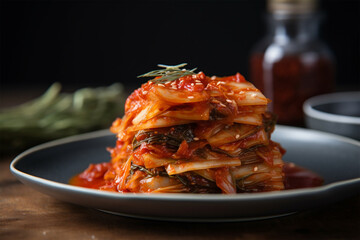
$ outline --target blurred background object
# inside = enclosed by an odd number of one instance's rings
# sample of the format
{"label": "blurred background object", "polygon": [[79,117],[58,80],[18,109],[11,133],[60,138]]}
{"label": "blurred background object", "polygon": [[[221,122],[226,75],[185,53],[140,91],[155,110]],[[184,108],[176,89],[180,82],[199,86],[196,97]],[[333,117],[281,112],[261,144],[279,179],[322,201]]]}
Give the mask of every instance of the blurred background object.
{"label": "blurred background object", "polygon": [[360,91],[356,91],[352,92],[339,92],[314,96],[308,99],[304,103],[303,108],[305,115],[306,126],[309,128],[332,133],[360,140]]}
{"label": "blurred background object", "polygon": [[335,63],[332,53],[323,41],[319,40],[319,21],[321,16],[317,9],[318,0],[269,0],[267,21],[268,27],[268,34],[256,46],[252,53],[250,61],[250,79],[268,98],[272,100],[270,108],[278,117],[278,123],[289,125],[297,125],[301,126],[304,124],[302,106],[305,100],[310,97],[334,91],[335,83]]}
{"label": "blurred background object", "polygon": [[[1,35],[0,54],[0,108],[13,106],[40,96],[50,86],[55,82],[61,83],[64,93],[72,94],[78,89],[87,87],[94,88],[119,83],[125,87],[125,97],[145,80],[136,78],[140,74],[153,70],[158,63],[173,65],[187,61],[189,69],[195,67],[209,75],[225,76],[240,72],[250,81],[254,80],[250,75],[250,57],[255,43],[262,39],[267,31],[266,21],[270,21],[265,17],[268,13],[266,0],[152,0],[146,1],[136,0],[128,1],[72,0],[34,1],[2,0],[0,11],[0,31]],[[317,11],[324,16],[321,27],[317,30],[318,19],[314,18],[306,26],[329,46],[336,61],[335,84],[335,91],[360,90],[360,1],[352,0],[324,0],[319,2]],[[318,60],[324,66],[323,70],[314,70],[330,85],[324,84],[324,88],[331,87],[331,79],[325,79],[325,73],[332,79],[333,69],[329,69],[327,56]],[[292,119],[284,121],[281,114],[280,123],[294,124]],[[271,12],[276,11],[276,6],[271,6]],[[277,20],[273,19],[270,24],[274,24]],[[5,136],[3,129],[0,135]],[[291,116],[289,111],[285,116]]]}
{"label": "blurred background object", "polygon": [[117,117],[122,115],[124,110],[125,96],[122,85],[119,82],[107,87],[89,88],[83,88],[78,90],[73,93],[61,93],[61,85],[55,82],[42,96],[15,107],[0,110],[0,153],[8,153],[12,151],[20,151],[44,142],[56,139],[100,129],[108,128]]}
{"label": "blurred background object", "polygon": [[[172,65],[187,62],[189,68],[196,67],[210,75],[231,75],[239,71],[249,80],[249,55],[254,43],[263,38],[267,27],[264,21],[267,5],[266,0],[148,0],[117,1],[71,0],[35,1],[1,0],[1,90],[33,86],[39,86],[45,89],[55,81],[61,82],[64,88],[110,85],[115,82],[122,82],[127,89],[135,88],[145,80],[135,77],[152,70],[160,63]],[[360,0],[324,0],[319,2],[319,10],[324,16],[319,34],[321,38],[333,52],[337,63],[336,87],[343,89],[360,87]]]}

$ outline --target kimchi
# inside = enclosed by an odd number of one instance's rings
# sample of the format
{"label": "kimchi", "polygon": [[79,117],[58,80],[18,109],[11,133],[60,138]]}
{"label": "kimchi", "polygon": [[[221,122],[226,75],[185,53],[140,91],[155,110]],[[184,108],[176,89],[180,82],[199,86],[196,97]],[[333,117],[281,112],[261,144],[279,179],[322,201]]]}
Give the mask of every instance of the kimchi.
{"label": "kimchi", "polygon": [[228,194],[254,192],[276,191],[284,189],[284,179],[282,155],[286,152],[279,144],[271,140],[271,135],[274,130],[276,120],[275,116],[267,111],[267,106],[270,101],[252,84],[239,73],[227,77],[207,76],[202,72],[195,72],[196,69],[190,70],[182,69],[186,65],[160,66],[164,68],[140,76],[152,78],[127,98],[124,116],[114,121],[110,129],[117,136],[116,147],[109,148],[111,159],[110,163],[93,164],[76,178],[78,182],[94,183],[85,186],[109,191],[143,193],[223,193]]}

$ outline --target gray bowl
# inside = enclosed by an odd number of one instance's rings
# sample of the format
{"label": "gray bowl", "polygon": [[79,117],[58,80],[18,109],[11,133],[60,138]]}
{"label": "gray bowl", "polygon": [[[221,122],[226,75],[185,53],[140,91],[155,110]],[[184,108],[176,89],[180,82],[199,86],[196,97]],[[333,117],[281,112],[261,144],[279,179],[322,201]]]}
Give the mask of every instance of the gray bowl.
{"label": "gray bowl", "polygon": [[305,101],[303,105],[303,109],[305,116],[306,126],[309,128],[341,135],[360,140],[360,92],[342,92],[336,93],[315,96]]}

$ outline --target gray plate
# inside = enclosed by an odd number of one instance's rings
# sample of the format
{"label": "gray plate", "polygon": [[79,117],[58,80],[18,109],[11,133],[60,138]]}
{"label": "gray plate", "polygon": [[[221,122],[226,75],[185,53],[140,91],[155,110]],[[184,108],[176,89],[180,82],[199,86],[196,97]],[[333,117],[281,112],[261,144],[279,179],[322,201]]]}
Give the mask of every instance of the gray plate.
{"label": "gray plate", "polygon": [[314,171],[322,176],[325,180],[325,185],[321,187],[304,189],[288,190],[277,192],[229,195],[201,194],[124,194],[101,191],[68,185],[69,178],[85,169],[91,163],[106,162],[110,160],[106,147],[113,146],[115,142],[115,137],[105,130],[54,141],[32,148],[16,157],[11,164],[10,168],[12,172],[19,180],[43,193],[64,201],[121,215],[150,219],[181,221],[236,221],[260,219],[279,216],[332,203],[353,195],[360,194],[360,142],[339,136],[306,129],[281,126],[277,126],[272,138],[288,150],[283,160],[293,162]]}

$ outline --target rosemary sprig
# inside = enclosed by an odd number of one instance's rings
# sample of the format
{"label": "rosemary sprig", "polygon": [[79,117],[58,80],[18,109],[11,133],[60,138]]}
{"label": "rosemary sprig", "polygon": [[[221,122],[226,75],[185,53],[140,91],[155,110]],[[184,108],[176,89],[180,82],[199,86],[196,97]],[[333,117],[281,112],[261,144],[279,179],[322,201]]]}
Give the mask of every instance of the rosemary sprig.
{"label": "rosemary sprig", "polygon": [[[174,66],[164,65],[162,64],[158,64],[158,67],[164,68],[166,69],[161,69],[152,71],[138,76],[138,78],[143,77],[152,77],[157,79],[153,79],[152,81],[157,84],[162,83],[170,82],[178,79],[185,76],[195,74],[195,72],[194,72],[197,68],[191,69],[193,70],[188,70],[184,68],[183,67],[187,65],[187,63],[183,63]],[[156,78],[157,77],[161,77],[160,78]]]}

